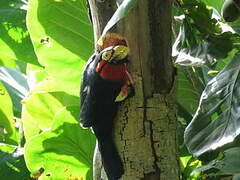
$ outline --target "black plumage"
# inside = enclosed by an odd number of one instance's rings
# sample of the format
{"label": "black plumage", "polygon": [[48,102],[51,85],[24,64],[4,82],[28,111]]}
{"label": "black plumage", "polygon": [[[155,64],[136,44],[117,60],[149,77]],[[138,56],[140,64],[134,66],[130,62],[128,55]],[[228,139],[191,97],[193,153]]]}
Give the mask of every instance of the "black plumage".
{"label": "black plumage", "polygon": [[112,138],[113,121],[117,113],[118,103],[115,102],[115,98],[117,97],[121,90],[122,84],[119,82],[114,82],[107,80],[102,79],[100,75],[100,71],[96,73],[96,68],[102,56],[102,51],[100,54],[94,55],[90,58],[84,71],[83,76],[80,93],[81,99],[80,122],[83,128],[87,128],[91,127],[95,134],[98,142],[99,151],[100,151],[104,168],[109,180],[117,180],[122,176],[123,172],[123,166],[120,158]]}

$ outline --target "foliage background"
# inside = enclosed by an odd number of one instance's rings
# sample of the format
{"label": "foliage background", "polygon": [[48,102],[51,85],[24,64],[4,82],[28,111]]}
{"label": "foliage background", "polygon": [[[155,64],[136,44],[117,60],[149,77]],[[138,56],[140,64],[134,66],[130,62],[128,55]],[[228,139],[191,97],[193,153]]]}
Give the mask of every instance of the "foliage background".
{"label": "foliage background", "polygon": [[[92,179],[92,161],[95,144],[95,138],[91,131],[81,129],[78,123],[80,104],[79,94],[81,74],[88,58],[93,53],[94,49],[92,26],[89,20],[87,2],[83,0],[9,0],[0,2],[0,141],[0,174],[3,179],[59,179]],[[178,70],[178,89],[177,93],[180,147],[180,159],[182,179],[196,179],[207,178],[218,179],[223,175],[231,176],[237,179],[240,175],[240,164],[237,160],[240,155],[239,136],[240,130],[239,115],[239,61],[239,22],[225,23],[220,14],[224,0],[180,0],[175,2],[173,9],[175,17],[173,25],[173,59]],[[120,5],[104,30],[106,32],[132,9],[138,0],[115,1]]]}

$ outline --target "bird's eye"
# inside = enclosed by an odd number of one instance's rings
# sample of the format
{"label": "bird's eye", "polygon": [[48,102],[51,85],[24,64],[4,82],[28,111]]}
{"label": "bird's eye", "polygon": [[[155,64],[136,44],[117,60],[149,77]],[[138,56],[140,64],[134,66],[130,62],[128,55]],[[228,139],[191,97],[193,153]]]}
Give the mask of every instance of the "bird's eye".
{"label": "bird's eye", "polygon": [[102,56],[102,60],[109,61],[110,61],[112,56],[112,52],[111,51],[107,51],[103,53]]}

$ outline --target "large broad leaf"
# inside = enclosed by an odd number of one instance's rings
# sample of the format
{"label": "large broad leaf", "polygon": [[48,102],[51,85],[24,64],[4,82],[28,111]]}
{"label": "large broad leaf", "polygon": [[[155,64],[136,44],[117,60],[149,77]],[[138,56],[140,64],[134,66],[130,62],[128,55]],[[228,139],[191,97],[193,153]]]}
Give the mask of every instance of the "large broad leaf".
{"label": "large broad leaf", "polygon": [[26,22],[25,19],[26,15],[26,11],[22,8],[25,4],[20,0],[8,0],[6,1],[4,0],[0,2],[0,48],[0,64],[5,65],[9,64],[10,63],[5,61],[12,61],[19,60],[23,61],[37,65],[39,65],[35,54],[33,48],[26,26]]}
{"label": "large broad leaf", "polygon": [[185,69],[180,67],[178,69],[178,83],[177,98],[178,102],[189,114],[193,114],[197,108],[200,95],[196,88],[193,85],[191,81],[190,76],[189,78]]}
{"label": "large broad leaf", "polygon": [[38,134],[40,131],[44,131],[48,129],[52,124],[53,119],[56,113],[57,112],[63,107],[68,105],[79,104],[79,98],[75,96],[70,95],[64,92],[52,92],[48,93],[39,93],[31,95],[26,99],[23,101],[24,105],[23,113],[24,127],[25,136],[27,140],[34,135]]}
{"label": "large broad leaf", "polygon": [[62,91],[67,91],[77,95],[79,91],[81,73],[83,69],[85,62],[90,56],[93,51],[93,38],[92,27],[89,23],[85,1],[65,0],[58,1],[54,0],[29,0],[29,8],[27,16],[27,23],[33,44],[40,63],[45,67],[47,73],[52,76],[62,89]]}
{"label": "large broad leaf", "polygon": [[119,3],[120,5],[114,14],[109,21],[105,27],[103,31],[102,36],[106,33],[107,33],[110,28],[111,28],[121,19],[128,13],[129,13],[132,8],[134,7],[137,2],[137,0],[125,0],[123,1],[117,1],[118,5]]}
{"label": "large broad leaf", "polygon": [[41,68],[41,67],[28,64],[27,67],[27,77],[30,90],[29,95],[31,95],[37,93],[38,93],[57,92],[64,90],[65,87],[63,86],[59,86],[59,84],[47,73],[46,73],[45,69]]}
{"label": "large broad leaf", "polygon": [[240,91],[240,55],[237,55],[221,72],[208,83],[203,93],[202,94],[199,107],[191,122],[188,126],[185,131],[185,142],[190,152],[197,156],[198,156],[209,150],[213,150],[225,144],[233,141],[236,136],[240,134],[240,107],[239,103]]}
{"label": "large broad leaf", "polygon": [[33,138],[26,144],[25,149],[25,157],[27,166],[32,173],[36,176],[40,176],[38,180],[51,179],[58,180],[75,179],[92,180],[92,164],[93,152],[95,145],[95,139],[93,135],[90,130],[85,130],[80,127],[78,121],[75,119],[78,119],[79,106],[70,106],[63,108],[58,112],[54,118],[53,127],[52,125],[51,129]]}
{"label": "large broad leaf", "polygon": [[177,38],[173,46],[173,56],[176,56],[176,63],[181,65],[188,66],[200,66],[204,64],[210,65],[214,64],[217,60],[222,59],[227,57],[229,52],[234,48],[234,44],[237,44],[239,41],[239,36],[228,26],[220,21],[221,17],[216,11],[207,7],[207,5],[199,1],[184,0],[181,2],[185,15],[185,16],[181,18],[176,18],[177,20],[181,20],[181,25],[179,33]]}
{"label": "large broad leaf", "polygon": [[[3,142],[7,144],[17,144],[17,135],[15,127],[14,117],[13,112],[13,107],[11,99],[6,89],[0,81],[0,142]],[[7,148],[4,146],[0,146],[0,149],[5,148]]]}
{"label": "large broad leaf", "polygon": [[205,43],[200,39],[196,36],[196,30],[191,28],[188,23],[186,19],[184,19],[179,32],[178,36],[175,41],[173,45],[172,56],[176,57],[175,63],[184,66],[201,66],[206,63],[213,64],[216,60],[216,59],[210,56],[207,52],[207,44]]}
{"label": "large broad leaf", "polygon": [[218,35],[212,34],[201,34],[205,39],[199,38],[199,33],[189,25],[188,19],[184,19],[182,24],[177,38],[173,46],[173,51],[172,55],[176,57],[175,63],[180,65],[187,66],[201,66],[204,64],[208,64],[212,65],[220,58],[226,58],[228,54],[233,48],[233,42],[239,41],[238,36],[230,32],[224,32]]}
{"label": "large broad leaf", "polygon": [[[210,169],[214,169],[215,171],[215,176],[220,175],[233,175],[236,180],[239,179],[240,171],[240,160],[239,162],[240,156],[240,147],[236,147],[225,150],[222,154],[221,152],[218,157],[209,163],[196,169],[191,173],[194,174],[200,171],[206,171]],[[207,172],[206,175],[207,177]]]}

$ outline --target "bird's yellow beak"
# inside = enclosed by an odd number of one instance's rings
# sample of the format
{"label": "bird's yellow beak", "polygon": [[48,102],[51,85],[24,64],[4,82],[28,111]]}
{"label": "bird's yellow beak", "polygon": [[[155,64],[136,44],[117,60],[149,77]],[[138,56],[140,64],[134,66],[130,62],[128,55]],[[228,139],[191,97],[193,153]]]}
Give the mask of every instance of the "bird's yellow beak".
{"label": "bird's yellow beak", "polygon": [[113,59],[117,60],[121,60],[127,57],[127,56],[129,52],[129,48],[126,46],[120,45],[115,47],[114,48],[114,52],[113,57],[114,55]]}

